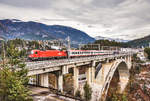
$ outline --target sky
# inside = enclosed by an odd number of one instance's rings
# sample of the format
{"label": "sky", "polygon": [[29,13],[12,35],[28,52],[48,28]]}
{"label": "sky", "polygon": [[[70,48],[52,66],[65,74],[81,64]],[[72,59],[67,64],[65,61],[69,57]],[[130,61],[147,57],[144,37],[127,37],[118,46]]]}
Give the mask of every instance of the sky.
{"label": "sky", "polygon": [[74,28],[76,28],[85,32],[89,35],[93,37],[100,36],[114,38],[119,38],[127,40],[131,40],[143,37],[149,35],[150,35],[150,0],[0,0],[0,19],[19,19],[25,21],[35,21],[43,23],[50,25],[56,24],[70,26]]}

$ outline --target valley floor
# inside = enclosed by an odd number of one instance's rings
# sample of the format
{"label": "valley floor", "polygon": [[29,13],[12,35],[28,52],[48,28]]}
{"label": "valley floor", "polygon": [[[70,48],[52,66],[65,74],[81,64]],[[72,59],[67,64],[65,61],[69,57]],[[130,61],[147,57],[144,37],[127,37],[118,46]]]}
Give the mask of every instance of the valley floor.
{"label": "valley floor", "polygon": [[75,101],[75,100],[61,96],[59,96],[50,91],[48,88],[44,88],[38,87],[30,86],[30,89],[32,93],[33,101]]}
{"label": "valley floor", "polygon": [[134,77],[132,77],[128,85],[127,92],[128,90],[128,100],[131,101],[150,101],[150,65],[146,65],[148,66],[141,66],[140,68],[140,72],[134,75]]}

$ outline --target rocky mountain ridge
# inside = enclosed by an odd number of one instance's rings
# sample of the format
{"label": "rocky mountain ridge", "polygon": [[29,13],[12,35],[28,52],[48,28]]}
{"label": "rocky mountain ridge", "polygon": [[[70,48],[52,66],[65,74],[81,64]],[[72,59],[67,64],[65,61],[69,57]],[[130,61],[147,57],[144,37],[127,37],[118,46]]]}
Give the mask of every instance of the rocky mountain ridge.
{"label": "rocky mountain ridge", "polygon": [[11,19],[6,19],[4,20],[0,20],[0,36],[7,38],[5,39],[10,39],[19,38],[29,40],[47,40],[60,39],[64,39],[64,40],[69,36],[72,43],[73,44],[83,44],[93,42],[95,41],[95,39],[91,37],[84,32],[77,29],[72,28],[70,27],[59,25],[48,25],[36,22],[30,21],[26,22],[19,20],[15,19],[9,20]]}

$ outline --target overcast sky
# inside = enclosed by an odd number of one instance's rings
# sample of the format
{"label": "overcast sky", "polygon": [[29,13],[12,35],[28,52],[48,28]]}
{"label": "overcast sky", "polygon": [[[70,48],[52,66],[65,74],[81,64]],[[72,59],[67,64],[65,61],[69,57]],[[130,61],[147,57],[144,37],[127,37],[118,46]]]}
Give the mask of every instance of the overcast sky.
{"label": "overcast sky", "polygon": [[143,37],[150,34],[150,0],[0,0],[0,19],[18,19],[26,21],[33,20],[31,21],[36,21],[44,23],[51,25],[54,24],[58,24],[70,26],[84,31],[88,34],[93,37],[98,36],[110,37],[115,38],[120,38],[129,40],[138,38]]}

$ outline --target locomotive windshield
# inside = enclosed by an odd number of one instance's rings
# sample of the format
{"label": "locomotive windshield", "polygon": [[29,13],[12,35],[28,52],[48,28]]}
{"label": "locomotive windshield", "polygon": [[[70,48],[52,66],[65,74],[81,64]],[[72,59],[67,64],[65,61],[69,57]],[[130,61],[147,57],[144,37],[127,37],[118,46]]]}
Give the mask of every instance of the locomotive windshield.
{"label": "locomotive windshield", "polygon": [[34,52],[32,50],[30,54],[34,54]]}

